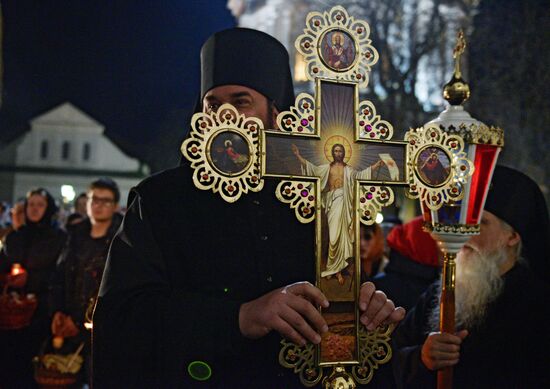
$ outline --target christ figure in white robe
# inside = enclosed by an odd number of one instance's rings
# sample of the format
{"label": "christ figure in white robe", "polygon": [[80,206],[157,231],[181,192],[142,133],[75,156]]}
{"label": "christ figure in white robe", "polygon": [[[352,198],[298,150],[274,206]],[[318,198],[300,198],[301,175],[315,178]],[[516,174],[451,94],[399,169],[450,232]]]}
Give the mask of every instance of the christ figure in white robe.
{"label": "christ figure in white robe", "polygon": [[358,171],[344,162],[345,154],[345,147],[340,144],[334,144],[331,151],[333,160],[330,164],[316,166],[302,157],[296,145],[292,145],[292,151],[301,163],[302,174],[319,177],[322,185],[322,208],[327,216],[329,235],[329,243],[327,263],[326,269],[321,273],[321,277],[331,278],[335,274],[341,286],[346,282],[341,272],[349,265],[348,261],[354,257],[354,245],[355,239],[353,215],[354,210],[353,205],[354,188],[355,180],[360,179],[371,179],[371,170],[377,170],[384,164],[381,160],[366,169]]}

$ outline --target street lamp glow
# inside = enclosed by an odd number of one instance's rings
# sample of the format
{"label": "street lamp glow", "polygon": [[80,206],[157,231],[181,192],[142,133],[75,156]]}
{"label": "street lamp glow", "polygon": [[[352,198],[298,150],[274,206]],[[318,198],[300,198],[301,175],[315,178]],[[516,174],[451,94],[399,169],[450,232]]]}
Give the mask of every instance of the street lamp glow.
{"label": "street lamp glow", "polygon": [[62,185],[61,188],[61,194],[65,202],[72,202],[76,195],[76,193],[73,186],[71,185]]}

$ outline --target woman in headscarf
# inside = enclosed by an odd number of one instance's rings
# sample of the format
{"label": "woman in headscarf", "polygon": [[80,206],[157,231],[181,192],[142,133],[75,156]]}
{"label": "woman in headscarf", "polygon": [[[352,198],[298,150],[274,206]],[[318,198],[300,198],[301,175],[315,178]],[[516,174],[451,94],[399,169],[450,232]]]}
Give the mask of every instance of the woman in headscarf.
{"label": "woman in headscarf", "polygon": [[[27,327],[19,329],[0,329],[0,340],[2,344],[0,355],[0,386],[7,388],[24,383],[32,383],[32,357],[38,353],[41,343],[49,336],[48,302],[47,302],[49,282],[55,268],[57,259],[65,243],[66,235],[54,222],[54,217],[57,211],[57,207],[53,198],[45,189],[40,188],[31,191],[27,194],[24,205],[26,224],[19,229],[9,234],[0,253],[0,273],[3,284],[24,296],[28,294],[34,294],[38,302],[38,306],[32,318],[31,324]],[[20,264],[25,271],[16,275],[9,274],[14,264]]]}

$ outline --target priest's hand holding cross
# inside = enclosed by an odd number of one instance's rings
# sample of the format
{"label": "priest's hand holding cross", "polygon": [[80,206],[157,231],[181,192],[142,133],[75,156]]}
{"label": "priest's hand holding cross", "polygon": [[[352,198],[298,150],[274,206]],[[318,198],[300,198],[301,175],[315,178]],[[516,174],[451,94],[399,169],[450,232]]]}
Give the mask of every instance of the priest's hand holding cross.
{"label": "priest's hand holding cross", "polygon": [[[277,331],[284,337],[295,343],[304,346],[307,341],[317,344],[322,340],[320,335],[328,330],[327,323],[319,311],[318,307],[329,308],[329,303],[324,294],[309,282],[299,282],[278,289],[242,305],[239,314],[239,324],[241,332],[246,338],[257,339],[263,337],[273,330]],[[361,287],[358,304],[361,312],[360,321],[371,331],[381,324],[391,324],[396,323],[403,319],[406,311],[401,307],[396,308],[393,302],[387,298],[383,292],[376,290],[374,284],[366,281]]]}

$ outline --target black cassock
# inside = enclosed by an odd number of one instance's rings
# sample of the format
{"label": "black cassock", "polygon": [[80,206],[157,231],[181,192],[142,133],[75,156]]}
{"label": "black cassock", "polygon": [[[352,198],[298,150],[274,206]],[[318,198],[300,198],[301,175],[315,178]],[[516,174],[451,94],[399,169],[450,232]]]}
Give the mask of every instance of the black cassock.
{"label": "black cassock", "polygon": [[[114,387],[183,387],[187,388],[216,387],[286,388],[301,387],[297,375],[278,364],[281,336],[273,332],[263,339],[252,341],[241,336],[238,324],[239,305],[287,284],[306,280],[313,283],[315,279],[314,240],[314,223],[304,225],[298,222],[292,209],[275,198],[275,187],[279,180],[267,180],[261,193],[248,193],[231,205],[210,191],[201,191],[193,186],[190,167],[180,166],[146,179],[131,192],[128,211],[111,247],[94,316],[93,348],[94,384],[95,388]],[[194,361],[204,361],[211,367],[212,375],[206,382],[192,379],[187,368]]]}
{"label": "black cassock", "polygon": [[[549,309],[549,288],[535,277],[524,265],[517,265],[504,275],[504,285],[502,293],[494,302],[488,305],[484,323],[474,328],[468,328],[469,334],[462,343],[459,362],[454,368],[454,389],[467,388],[550,388],[550,339],[548,327]],[[415,308],[408,313],[405,319],[394,333],[393,340],[394,358],[393,363],[396,379],[402,388],[420,388],[424,389],[436,387],[436,373],[429,371],[420,360],[421,347],[430,330],[427,323],[428,317],[438,297],[435,283],[421,298]]]}

